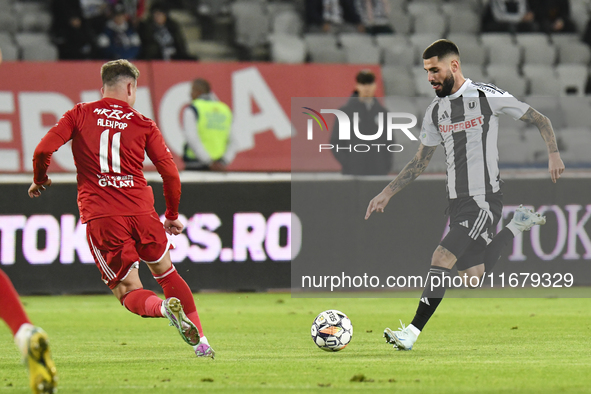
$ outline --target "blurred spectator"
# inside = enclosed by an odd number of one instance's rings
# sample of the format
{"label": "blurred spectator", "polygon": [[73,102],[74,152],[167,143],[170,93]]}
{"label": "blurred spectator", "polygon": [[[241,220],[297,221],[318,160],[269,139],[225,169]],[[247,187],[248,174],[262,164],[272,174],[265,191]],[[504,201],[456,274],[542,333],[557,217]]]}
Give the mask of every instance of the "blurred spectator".
{"label": "blurred spectator", "polygon": [[482,32],[529,32],[537,30],[534,22],[535,16],[533,12],[529,9],[527,0],[490,0],[490,2],[484,10],[482,18]]}
{"label": "blurred spectator", "polygon": [[67,20],[65,24],[60,26],[56,26],[54,33],[54,39],[59,51],[59,58],[62,60],[75,60],[90,59],[94,58],[94,42],[93,35],[85,20],[75,10],[71,10],[66,16]]}
{"label": "blurred spectator", "polygon": [[109,4],[106,0],[57,0],[58,2],[69,3],[78,3],[74,6],[68,6],[68,9],[73,9],[73,7],[79,8],[82,16],[86,23],[95,35],[99,34],[103,31],[108,18]]}
{"label": "blurred spectator", "polygon": [[347,29],[347,24],[354,25],[358,31],[364,31],[364,27],[362,23],[359,15],[355,6],[355,0],[306,0],[306,22],[310,30],[320,29],[325,32],[339,31]]}
{"label": "blurred spectator", "polygon": [[546,33],[574,32],[576,31],[574,23],[570,20],[570,7],[569,0],[529,0],[529,6],[534,16],[539,29],[540,30]]}
{"label": "blurred spectator", "polygon": [[144,15],[146,7],[146,0],[108,0],[112,8],[118,4],[124,9],[126,14],[128,18],[128,22],[132,24],[135,28],[138,26]]}
{"label": "blurred spectator", "polygon": [[[381,116],[382,133],[380,138],[371,141],[372,148],[381,145],[381,149],[373,149],[369,151],[358,152],[345,149],[332,150],[333,154],[342,167],[342,174],[349,175],[385,175],[390,172],[393,162],[393,154],[385,148],[389,145],[394,144],[394,141],[388,141],[386,130],[386,114],[388,110],[380,104],[375,97],[376,86],[375,75],[371,70],[361,70],[356,77],[356,89],[346,105],[339,109],[346,113],[351,121],[351,127],[354,127],[354,113],[358,113],[358,131],[365,135],[375,134],[378,130]],[[348,146],[360,144],[368,144],[368,141],[358,138],[352,129],[351,131],[351,139],[344,144],[339,141],[339,122],[335,122],[332,132],[330,143],[334,146]]]}
{"label": "blurred spectator", "polygon": [[356,8],[363,24],[366,32],[372,35],[387,33],[395,33],[391,26],[388,16],[390,11],[390,6],[387,0],[356,0]]}
{"label": "blurred spectator", "polygon": [[226,171],[226,167],[233,159],[235,155],[232,131],[232,113],[230,109],[225,103],[221,102],[211,90],[211,86],[207,80],[199,78],[193,81],[191,93],[191,105],[184,110],[183,117],[183,132],[187,141],[185,145],[183,158],[186,170],[211,171]]}
{"label": "blurred spectator", "polygon": [[98,45],[101,55],[105,59],[136,59],[139,54],[141,41],[139,35],[128,21],[128,17],[124,7],[120,4],[113,6],[113,15],[108,21],[103,32],[98,38]]}
{"label": "blurred spectator", "polygon": [[180,60],[185,59],[196,60],[196,58],[188,54],[185,39],[180,26],[177,22],[170,18],[166,4],[157,2],[152,5],[151,10],[150,17],[145,21],[140,24],[140,35],[142,43],[141,58],[146,59]]}

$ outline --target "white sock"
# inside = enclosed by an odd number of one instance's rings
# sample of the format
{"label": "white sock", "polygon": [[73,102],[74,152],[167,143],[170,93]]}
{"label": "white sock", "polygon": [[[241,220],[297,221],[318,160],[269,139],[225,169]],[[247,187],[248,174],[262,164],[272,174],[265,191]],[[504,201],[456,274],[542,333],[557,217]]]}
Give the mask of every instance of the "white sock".
{"label": "white sock", "polygon": [[167,317],[165,305],[165,301],[167,300],[163,300],[161,304],[161,313],[163,317]]}
{"label": "white sock", "polygon": [[[203,343],[204,344],[209,345],[207,338],[205,336],[201,336],[203,337],[200,337],[200,344]],[[199,345],[199,344],[197,345],[192,346],[195,351]]]}
{"label": "white sock", "polygon": [[413,334],[417,337],[420,335],[421,331],[412,324],[411,323],[408,327]]}
{"label": "white sock", "polygon": [[32,332],[35,327],[29,323],[23,323],[20,327],[16,334],[15,333],[14,339],[15,343],[23,355],[26,355],[28,352],[28,340]]}
{"label": "white sock", "polygon": [[507,228],[512,232],[515,237],[523,231],[512,221],[508,223],[506,227]]}

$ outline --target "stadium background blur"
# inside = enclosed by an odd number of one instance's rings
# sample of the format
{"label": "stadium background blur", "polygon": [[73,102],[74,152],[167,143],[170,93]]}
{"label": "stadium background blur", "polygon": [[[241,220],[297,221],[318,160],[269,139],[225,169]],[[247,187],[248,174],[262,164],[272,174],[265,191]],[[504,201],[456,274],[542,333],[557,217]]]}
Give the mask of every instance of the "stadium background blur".
{"label": "stadium background blur", "polygon": [[[72,157],[66,148],[55,154],[50,173],[57,182],[44,197],[33,202],[23,199],[31,176],[30,158],[36,144],[57,119],[77,102],[100,99],[98,69],[105,59],[104,30],[115,16],[125,14],[128,42],[135,33],[142,43],[151,43],[155,11],[165,14],[175,40],[175,51],[149,51],[140,46],[130,58],[141,70],[136,108],[157,122],[182,171],[182,138],[180,114],[189,101],[190,81],[199,76],[210,80],[214,92],[233,109],[239,142],[238,153],[227,174],[181,174],[184,186],[181,213],[188,227],[173,258],[176,263],[199,263],[199,272],[187,278],[194,290],[204,289],[203,277],[216,277],[206,284],[218,290],[259,290],[290,287],[290,250],[293,238],[290,216],[290,171],[322,172],[320,179],[342,180],[338,164],[328,151],[312,167],[292,158],[293,134],[289,123],[293,97],[350,97],[357,72],[366,67],[376,72],[379,95],[391,111],[411,112],[420,120],[433,95],[421,62],[422,49],[439,38],[449,38],[460,47],[464,75],[476,81],[495,83],[551,118],[568,174],[577,177],[567,190],[586,190],[591,162],[591,96],[587,95],[591,52],[586,42],[591,0],[531,2],[557,8],[560,12],[539,13],[526,23],[488,23],[496,17],[489,7],[496,1],[470,0],[373,0],[374,22],[370,22],[360,0],[310,0],[284,1],[262,0],[181,0],[159,3],[144,1],[48,1],[0,0],[0,45],[4,61],[0,69],[0,176],[3,188],[0,263],[22,293],[104,292],[85,244],[76,209]],[[547,150],[537,129],[501,116],[499,139],[500,162],[503,177],[533,180],[518,187],[547,193],[548,198],[535,201],[560,214],[554,250],[535,252],[539,259],[588,260],[591,256],[591,244],[586,237],[585,195],[578,196],[576,210],[560,195],[534,182],[546,176]],[[404,151],[395,155],[392,173],[398,172],[415,153],[418,142],[406,142]],[[427,170],[440,183],[445,169],[442,149],[438,149]],[[147,174],[155,189],[157,210],[164,209],[157,175]],[[385,180],[378,180],[361,200],[366,200]],[[562,18],[562,32],[554,31],[557,18]],[[524,0],[509,1],[519,8],[528,2]],[[435,239],[441,234],[438,227],[430,237]]]}

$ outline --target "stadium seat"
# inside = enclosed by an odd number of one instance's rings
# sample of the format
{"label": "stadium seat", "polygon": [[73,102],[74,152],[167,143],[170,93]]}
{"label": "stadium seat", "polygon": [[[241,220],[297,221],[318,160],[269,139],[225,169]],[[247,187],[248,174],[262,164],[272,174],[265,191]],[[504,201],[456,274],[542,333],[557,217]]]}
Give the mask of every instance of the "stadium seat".
{"label": "stadium seat", "polygon": [[517,97],[524,97],[527,93],[528,84],[526,80],[520,76],[516,67],[515,66],[495,65],[489,65],[487,68],[487,73],[491,82],[492,82],[501,89],[505,90]]}
{"label": "stadium seat", "polygon": [[380,64],[381,49],[376,46],[372,45],[367,45],[363,44],[361,45],[344,46],[344,50],[346,54],[347,63],[352,64]]}
{"label": "stadium seat", "polygon": [[34,45],[28,45],[22,47],[22,56],[23,60],[32,61],[57,61],[59,57],[57,47],[50,43],[44,43],[46,44]]}
{"label": "stadium seat", "polygon": [[395,65],[407,67],[411,67],[415,65],[415,59],[416,57],[414,47],[407,45],[403,45],[397,44],[383,48],[383,65]]}
{"label": "stadium seat", "polygon": [[570,1],[570,16],[576,27],[577,31],[581,34],[585,31],[587,24],[589,20],[590,5],[588,1],[574,0],[576,1]]}
{"label": "stadium seat", "polygon": [[425,14],[432,15],[440,14],[440,5],[437,1],[427,2],[420,2],[414,1],[407,4],[407,9],[408,13],[414,16],[425,15]]}
{"label": "stadium seat", "polygon": [[556,61],[556,47],[549,45],[547,42],[543,44],[542,43],[535,45],[522,45],[524,57],[524,64],[541,65],[554,65]]}
{"label": "stadium seat", "polygon": [[27,13],[19,15],[19,20],[18,24],[21,31],[35,31],[48,32],[50,29],[52,21],[52,17],[50,13],[46,11],[40,11],[33,13]]}
{"label": "stadium seat", "polygon": [[413,16],[404,12],[397,12],[391,11],[388,18],[394,30],[398,34],[402,34],[409,35],[413,29],[414,21]]}
{"label": "stadium seat", "polygon": [[[511,128],[499,127],[498,140],[499,163],[503,166],[520,165],[530,164],[533,160],[533,151],[526,140],[524,131],[516,128]],[[505,117],[510,118],[506,115],[501,115],[500,118]]]}
{"label": "stadium seat", "polygon": [[415,89],[418,96],[429,97],[434,97],[435,95],[434,91],[431,85],[428,80],[427,73],[422,66],[417,66],[412,68],[412,72],[414,79],[415,85]]}
{"label": "stadium seat", "polygon": [[521,63],[521,47],[514,45],[502,45],[494,44],[489,46],[488,47],[488,54],[489,64],[496,64],[511,65],[515,66]]}
{"label": "stadium seat", "polygon": [[475,82],[483,82],[485,83],[490,82],[486,76],[481,65],[475,64],[468,64],[462,63],[462,72],[465,77],[470,79]]}
{"label": "stadium seat", "polygon": [[1,42],[0,40],[0,47],[2,51],[2,60],[5,61],[15,61],[19,60],[19,51],[17,46],[12,43],[8,42]]}
{"label": "stadium seat", "polygon": [[15,15],[8,10],[7,10],[0,13],[0,32],[9,32],[13,33],[17,31],[18,26],[17,25],[17,20],[16,15]]}
{"label": "stadium seat", "polygon": [[480,16],[473,11],[469,9],[461,9],[449,14],[448,25],[448,31],[451,33],[469,33],[476,34],[480,32]]}
{"label": "stadium seat", "polygon": [[48,44],[50,43],[50,38],[47,34],[43,33],[17,33],[15,36],[15,40],[17,44],[21,47]]}
{"label": "stadium seat", "polygon": [[378,47],[383,48],[387,48],[391,46],[404,45],[408,46],[409,44],[408,36],[401,34],[379,34],[375,36],[375,40]]}
{"label": "stadium seat", "polygon": [[567,97],[560,97],[560,107],[564,114],[566,122],[566,127],[575,128],[583,127],[589,129],[591,122],[591,107],[587,101],[579,97],[565,96]]}
{"label": "stadium seat", "polygon": [[559,47],[566,43],[579,42],[581,41],[581,38],[579,34],[573,33],[562,33],[560,34],[553,34],[551,35],[551,39],[552,43],[558,47]]}
{"label": "stadium seat", "polygon": [[265,13],[261,3],[254,1],[240,1],[232,4],[232,13],[235,19],[235,32],[236,42],[247,47],[251,48],[267,42],[267,35],[269,31],[269,27],[270,23],[268,15]]}
{"label": "stadium seat", "polygon": [[274,33],[288,34],[291,35],[298,36],[302,33],[303,23],[299,14],[294,11],[286,10],[274,14],[272,24]]}
{"label": "stadium seat", "polygon": [[412,98],[416,95],[414,79],[406,67],[392,66],[382,66],[382,75],[385,92],[387,96],[396,96]]}
{"label": "stadium seat", "polygon": [[197,12],[201,15],[216,16],[227,13],[231,8],[230,6],[231,0],[201,0],[197,6]]}
{"label": "stadium seat", "polygon": [[343,33],[339,35],[338,39],[344,48],[350,47],[373,46],[373,42],[372,37],[366,34],[356,33]]}
{"label": "stadium seat", "polygon": [[560,88],[560,84],[554,69],[550,66],[536,65],[523,65],[523,72],[530,83],[530,95],[554,96],[559,94]]}
{"label": "stadium seat", "polygon": [[284,2],[268,2],[266,5],[266,10],[269,15],[273,18],[279,14],[285,12],[297,12],[296,5],[292,2],[288,2],[282,1]]}
{"label": "stadium seat", "polygon": [[556,67],[556,70],[560,84],[560,95],[572,95],[581,97],[585,95],[585,90],[589,74],[586,65],[566,64],[562,64]]}
{"label": "stadium seat", "polygon": [[415,15],[414,26],[415,32],[419,32],[423,34],[431,33],[441,38],[446,31],[447,27],[447,21],[445,15],[439,14],[424,13],[422,14]]}
{"label": "stadium seat", "polygon": [[271,57],[274,62],[285,63],[303,63],[306,58],[306,46],[303,40],[296,36],[281,34],[273,34],[268,37],[271,44]]}
{"label": "stadium seat", "polygon": [[485,33],[480,36],[481,41],[484,45],[489,46],[509,46],[514,44],[513,36],[509,33]]}
{"label": "stadium seat", "polygon": [[580,127],[578,128],[567,128],[560,130],[557,136],[561,141],[562,148],[561,153],[561,157],[565,163],[578,166],[585,163],[588,166],[591,162],[589,155],[591,148],[591,130],[587,127]]}
{"label": "stadium seat", "polygon": [[453,42],[458,46],[460,50],[460,54],[463,55],[463,46],[481,45],[477,35],[459,32],[460,33],[452,33],[448,34],[447,39]]}
{"label": "stadium seat", "polygon": [[549,36],[544,33],[523,33],[515,35],[515,39],[517,44],[523,46],[544,46],[549,44]]}
{"label": "stadium seat", "polygon": [[346,52],[342,49],[335,47],[327,47],[319,49],[320,48],[309,48],[309,53],[312,61],[316,63],[347,63],[347,57]]}
{"label": "stadium seat", "polygon": [[461,47],[459,47],[461,60],[462,63],[483,65],[488,61],[487,52],[486,48],[480,45],[476,44],[466,44]]}
{"label": "stadium seat", "polygon": [[407,0],[388,0],[390,8],[390,13],[405,12]]}
{"label": "stadium seat", "polygon": [[569,41],[560,44],[556,44],[559,50],[559,62],[563,64],[582,64],[587,65],[591,60],[591,51],[588,45],[578,41]]}

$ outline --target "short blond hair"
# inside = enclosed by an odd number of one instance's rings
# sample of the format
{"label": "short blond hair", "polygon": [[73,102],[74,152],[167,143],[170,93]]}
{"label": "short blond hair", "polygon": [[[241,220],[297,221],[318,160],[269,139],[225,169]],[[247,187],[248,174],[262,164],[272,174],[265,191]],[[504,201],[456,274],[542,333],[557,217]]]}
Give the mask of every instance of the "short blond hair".
{"label": "short blond hair", "polygon": [[101,66],[101,75],[103,86],[113,86],[119,82],[123,78],[133,78],[136,82],[139,77],[140,73],[137,67],[127,60],[123,59],[109,61]]}

